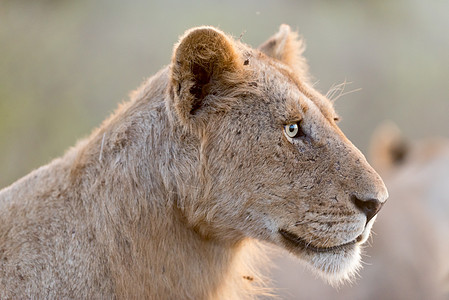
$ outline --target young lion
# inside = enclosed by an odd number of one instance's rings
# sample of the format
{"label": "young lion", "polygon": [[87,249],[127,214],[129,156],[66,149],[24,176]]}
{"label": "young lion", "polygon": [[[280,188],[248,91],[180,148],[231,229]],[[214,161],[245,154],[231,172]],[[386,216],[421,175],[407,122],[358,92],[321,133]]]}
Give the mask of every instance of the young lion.
{"label": "young lion", "polygon": [[48,165],[36,170],[0,192],[0,298],[19,298],[230,299],[251,296],[251,287],[258,277],[242,262],[253,255],[255,240],[266,241],[291,251],[331,281],[347,279],[359,266],[360,246],[367,239],[376,215],[387,197],[387,191],[381,179],[336,125],[337,116],[328,100],[312,88],[308,80],[300,42],[288,26],[283,25],[278,32],[256,51],[211,27],[200,27],[187,31],[175,47],[172,63],[143,84],[141,88],[88,138]]}

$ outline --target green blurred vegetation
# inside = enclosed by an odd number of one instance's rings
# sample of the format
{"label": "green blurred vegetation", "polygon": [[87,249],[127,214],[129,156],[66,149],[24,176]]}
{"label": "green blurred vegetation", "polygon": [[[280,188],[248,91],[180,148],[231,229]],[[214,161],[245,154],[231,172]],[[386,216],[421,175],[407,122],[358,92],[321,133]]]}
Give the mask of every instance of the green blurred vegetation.
{"label": "green blurred vegetation", "polygon": [[237,37],[244,33],[243,41],[254,46],[258,45],[277,30],[281,23],[288,23],[304,37],[308,46],[305,54],[309,61],[312,75],[317,79],[317,88],[325,93],[331,86],[345,81],[352,82],[346,90],[362,89],[344,96],[335,104],[342,117],[341,127],[355,144],[365,151],[374,127],[384,119],[393,119],[410,138],[438,135],[448,135],[449,91],[449,41],[447,33],[449,26],[449,1],[381,1],[259,1],[148,1],[140,0],[127,2],[115,0],[43,1],[32,1],[0,1],[0,187],[4,187],[35,168],[62,154],[64,150],[86,135],[105,118],[130,91],[170,61],[172,46],[186,29],[198,25],[215,25]]}

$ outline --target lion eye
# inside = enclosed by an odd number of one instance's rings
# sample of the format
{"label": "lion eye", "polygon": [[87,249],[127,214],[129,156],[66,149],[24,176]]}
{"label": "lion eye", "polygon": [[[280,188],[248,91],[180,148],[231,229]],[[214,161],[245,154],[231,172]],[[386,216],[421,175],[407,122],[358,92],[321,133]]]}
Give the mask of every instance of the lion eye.
{"label": "lion eye", "polygon": [[292,138],[297,138],[305,135],[301,128],[300,123],[301,122],[294,122],[296,123],[291,123],[284,126],[284,130],[287,137]]}

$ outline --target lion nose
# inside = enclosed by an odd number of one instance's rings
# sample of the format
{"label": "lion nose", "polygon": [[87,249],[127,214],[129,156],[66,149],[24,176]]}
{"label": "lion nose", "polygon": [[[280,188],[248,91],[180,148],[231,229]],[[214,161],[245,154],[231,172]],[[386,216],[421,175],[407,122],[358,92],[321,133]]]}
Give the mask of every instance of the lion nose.
{"label": "lion nose", "polygon": [[376,199],[372,199],[362,200],[357,197],[357,196],[353,195],[352,197],[351,195],[351,200],[359,210],[365,214],[367,219],[366,223],[367,223],[378,213],[381,208],[383,204],[383,203]]}

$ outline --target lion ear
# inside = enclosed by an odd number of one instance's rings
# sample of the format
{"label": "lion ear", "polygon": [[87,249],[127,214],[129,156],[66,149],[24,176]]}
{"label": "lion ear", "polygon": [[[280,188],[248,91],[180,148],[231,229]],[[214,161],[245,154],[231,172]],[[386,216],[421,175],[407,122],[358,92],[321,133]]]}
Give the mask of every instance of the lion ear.
{"label": "lion ear", "polygon": [[402,134],[396,124],[390,121],[385,121],[378,126],[374,132],[370,142],[370,159],[373,166],[375,168],[381,173],[387,172],[403,163],[406,158],[408,153],[410,150],[409,143]]}
{"label": "lion ear", "polygon": [[221,104],[213,103],[222,98],[218,97],[221,91],[229,90],[233,80],[235,81],[240,71],[239,56],[234,46],[234,42],[222,32],[212,27],[199,27],[187,31],[175,47],[172,60],[171,73],[171,86],[175,109],[181,120],[186,121],[197,118],[198,116],[203,115]]}
{"label": "lion ear", "polygon": [[308,79],[308,66],[306,60],[302,55],[305,49],[303,40],[298,37],[298,33],[291,30],[290,26],[283,23],[280,27],[278,32],[271,37],[258,48],[259,50],[268,56],[278,60],[289,66],[304,79]]}

